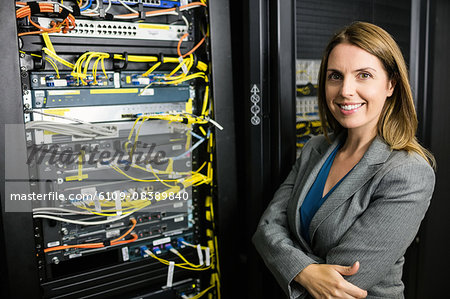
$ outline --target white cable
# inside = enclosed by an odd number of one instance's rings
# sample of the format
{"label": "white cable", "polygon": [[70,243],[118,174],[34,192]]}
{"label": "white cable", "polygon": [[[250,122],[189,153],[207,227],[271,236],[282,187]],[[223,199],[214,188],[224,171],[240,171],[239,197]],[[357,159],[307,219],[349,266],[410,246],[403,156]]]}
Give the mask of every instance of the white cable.
{"label": "white cable", "polygon": [[[105,10],[105,12],[109,11],[110,7],[111,9],[112,4],[111,0],[109,0],[108,6]],[[97,0],[100,1],[102,0]]]}
{"label": "white cable", "polygon": [[[145,16],[147,17],[146,18],[158,16],[169,15],[179,15],[175,12],[171,12],[173,11],[169,12],[153,13]],[[135,16],[114,16],[114,19],[134,19],[137,17]],[[200,5],[196,5],[194,6],[181,8],[180,11],[183,11],[199,7],[201,7]],[[188,23],[187,20],[186,18],[185,23],[189,24]]]}
{"label": "white cable", "polygon": [[93,16],[95,15],[93,14],[99,15],[99,13],[97,13],[97,12],[99,8],[99,1],[103,1],[101,0],[96,0],[95,3],[96,1],[96,6],[94,8],[86,9],[85,11],[81,12],[82,15]]}
{"label": "white cable", "polygon": [[71,213],[76,213],[82,215],[93,215],[89,212],[86,212],[74,210],[64,208],[52,207],[42,207],[40,208],[35,208],[31,211],[36,212],[54,211],[57,211]]}
{"label": "white cable", "polygon": [[130,7],[125,3],[121,0],[117,0],[117,1],[130,11],[134,13],[140,14],[139,13],[139,12],[135,10]]}
{"label": "white cable", "polygon": [[220,130],[223,130],[223,126],[222,126],[214,120],[212,119],[208,116],[206,116],[205,119],[206,120],[215,126]]}
{"label": "white cable", "polygon": [[74,216],[79,215],[78,213],[74,213],[60,212],[34,212],[33,215],[47,215],[64,216]]}
{"label": "white cable", "polygon": [[81,6],[80,9],[80,10],[84,8],[89,4],[89,0],[86,0],[86,3]]}
{"label": "white cable", "polygon": [[[189,27],[189,22],[185,16],[183,15],[181,15],[182,18],[185,23],[186,26]],[[175,12],[168,13],[170,12],[166,13],[169,15],[173,15],[177,16],[178,14]],[[177,22],[176,20],[175,22],[171,23],[171,25]]]}
{"label": "white cable", "polygon": [[83,124],[87,125],[100,131],[104,131],[106,133],[115,134],[115,130],[112,130],[103,126],[98,125],[87,122],[77,119],[65,116],[47,113],[35,110],[30,109],[25,111],[27,113],[35,113],[47,116],[64,119]]}
{"label": "white cable", "polygon": [[[103,1],[101,0],[97,0],[96,2],[97,4],[95,8],[91,9],[89,9],[81,13],[83,15],[93,17],[99,16],[101,14],[98,11],[100,6],[99,5],[99,1]],[[112,2],[111,4],[111,0],[108,0],[108,5],[106,9],[105,8],[105,12],[109,12],[107,11],[111,8]]]}
{"label": "white cable", "polygon": [[123,215],[119,217],[114,217],[114,218],[101,221],[80,221],[54,216],[48,215],[44,215],[36,214],[38,215],[33,215],[33,218],[41,218],[50,219],[63,222],[82,225],[100,225],[110,223],[125,218],[129,216],[133,213],[139,209],[136,209],[131,212]]}
{"label": "white cable", "polygon": [[189,23],[186,17],[182,15],[182,19],[184,20],[186,26],[189,28]]}
{"label": "white cable", "polygon": [[112,130],[108,127],[105,127],[89,125],[81,124],[68,124],[49,121],[32,121],[25,124],[26,129],[37,129],[46,130],[55,133],[64,135],[85,137],[92,138],[99,136],[111,137],[115,137],[118,133],[114,130],[109,132],[105,130]]}
{"label": "white cable", "polygon": [[82,133],[81,130],[77,132],[75,131],[71,131],[71,130],[67,128],[57,127],[50,125],[52,124],[33,123],[35,122],[31,123],[27,123],[26,125],[26,129],[37,129],[44,130],[63,135],[67,135],[83,137],[88,137],[92,138],[98,136],[95,134]]}

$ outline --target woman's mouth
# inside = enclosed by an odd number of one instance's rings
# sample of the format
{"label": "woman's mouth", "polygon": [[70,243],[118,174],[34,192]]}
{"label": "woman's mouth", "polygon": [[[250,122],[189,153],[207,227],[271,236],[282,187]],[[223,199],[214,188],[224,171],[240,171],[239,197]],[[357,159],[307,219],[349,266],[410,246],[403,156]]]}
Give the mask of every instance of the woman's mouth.
{"label": "woman's mouth", "polygon": [[347,115],[356,112],[358,109],[364,105],[364,103],[360,103],[358,104],[338,104],[339,107],[342,113]]}

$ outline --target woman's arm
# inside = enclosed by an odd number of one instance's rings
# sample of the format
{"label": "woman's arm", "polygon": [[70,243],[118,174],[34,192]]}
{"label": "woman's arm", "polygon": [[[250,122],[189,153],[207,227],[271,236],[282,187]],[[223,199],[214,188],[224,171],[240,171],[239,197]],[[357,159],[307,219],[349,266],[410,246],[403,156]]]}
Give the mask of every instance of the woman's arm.
{"label": "woman's arm", "polygon": [[420,224],[428,208],[434,187],[435,176],[431,167],[423,161],[411,160],[413,161],[395,167],[384,175],[372,197],[372,201],[367,209],[344,235],[337,246],[328,252],[326,259],[326,264],[337,264],[341,265],[350,264],[357,260],[361,263],[361,267],[357,274],[347,277],[348,281],[364,289],[369,289],[381,281],[392,267],[404,254],[416,235]]}
{"label": "woman's arm", "polygon": [[331,265],[325,264],[311,264],[304,269],[295,277],[295,281],[304,286],[309,293],[315,298],[366,298],[367,294],[367,291],[361,289],[350,283],[343,278],[344,275],[347,276],[353,275],[357,273],[360,265],[359,262],[355,262],[352,266]]}
{"label": "woman's arm", "polygon": [[[256,232],[253,237],[253,243],[263,259],[265,263],[275,277],[279,284],[290,298],[306,297],[308,293],[303,286],[309,283],[307,281],[299,282],[298,276],[306,267],[321,264],[325,262],[322,258],[318,257],[313,254],[303,251],[298,243],[293,239],[288,226],[287,211],[288,203],[293,191],[295,182],[297,178],[301,162],[301,157],[296,162],[287,178],[274,195],[274,197],[262,216]],[[313,137],[305,146],[302,152],[302,157],[308,151],[315,140]],[[352,284],[349,283],[344,286],[344,290],[356,288]],[[335,278],[341,284],[347,282],[340,276]],[[365,291],[357,288],[360,294],[364,294],[360,298],[365,297]],[[349,275],[347,269],[348,267],[342,267],[342,271]],[[355,296],[350,298],[359,298]],[[336,289],[332,288],[332,292]]]}
{"label": "woman's arm", "polygon": [[253,243],[263,259],[265,263],[275,277],[279,284],[288,295],[292,298],[297,298],[301,295],[305,295],[305,290],[295,283],[292,283],[297,274],[310,264],[318,262],[311,256],[307,256],[294,241],[291,237],[288,225],[287,212],[287,205],[293,191],[295,180],[296,180],[301,159],[298,159],[287,178],[276,192],[272,200],[262,216],[259,224],[253,238]]}

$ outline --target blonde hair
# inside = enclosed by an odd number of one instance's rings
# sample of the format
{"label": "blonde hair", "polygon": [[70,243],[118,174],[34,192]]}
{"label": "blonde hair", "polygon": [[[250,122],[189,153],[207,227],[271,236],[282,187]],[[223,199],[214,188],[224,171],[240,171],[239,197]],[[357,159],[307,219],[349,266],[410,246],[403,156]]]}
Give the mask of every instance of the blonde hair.
{"label": "blonde hair", "polygon": [[436,164],[434,156],[426,149],[419,144],[415,135],[418,123],[408,77],[408,73],[404,59],[400,50],[397,44],[388,32],[377,26],[366,22],[354,22],[333,36],[325,50],[322,60],[319,73],[319,82],[318,97],[319,115],[321,120],[323,133],[328,138],[327,130],[330,128],[336,133],[343,131],[344,129],[331,113],[326,102],[325,87],[328,58],[331,52],[338,44],[347,43],[354,45],[377,57],[382,62],[389,79],[395,83],[393,94],[386,101],[380,116],[377,127],[377,134],[390,146],[392,150],[404,150],[410,153],[414,152],[423,157],[434,169]]}

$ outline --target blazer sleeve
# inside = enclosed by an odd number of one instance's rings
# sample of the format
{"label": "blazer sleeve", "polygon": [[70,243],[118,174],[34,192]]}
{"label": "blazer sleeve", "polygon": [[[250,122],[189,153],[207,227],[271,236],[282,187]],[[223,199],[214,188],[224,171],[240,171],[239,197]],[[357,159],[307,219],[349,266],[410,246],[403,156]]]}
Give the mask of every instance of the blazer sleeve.
{"label": "blazer sleeve", "polygon": [[276,192],[273,199],[263,214],[252,240],[257,250],[281,287],[290,298],[304,298],[307,294],[306,290],[299,284],[293,280],[297,274],[310,264],[324,262],[321,259],[311,254],[307,254],[302,251],[298,243],[294,240],[289,228],[287,216],[287,208],[289,200],[292,195],[300,164],[300,159],[298,159],[289,175]]}
{"label": "blazer sleeve", "polygon": [[380,282],[392,267],[403,255],[417,234],[419,227],[429,205],[434,188],[435,180],[434,170],[421,158],[422,162],[412,157],[407,163],[396,166],[384,175],[371,197],[371,202],[366,210],[343,236],[338,245],[329,251],[326,257],[326,264],[350,265],[358,260],[361,266],[357,274],[344,277],[350,282],[366,290]]}

